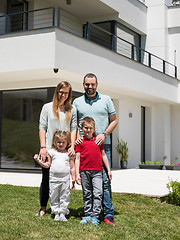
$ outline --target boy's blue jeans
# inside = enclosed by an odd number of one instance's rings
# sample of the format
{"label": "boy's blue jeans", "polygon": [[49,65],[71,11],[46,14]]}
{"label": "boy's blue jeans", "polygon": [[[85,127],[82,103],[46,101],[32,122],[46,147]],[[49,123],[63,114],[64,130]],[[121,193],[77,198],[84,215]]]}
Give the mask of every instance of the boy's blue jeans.
{"label": "boy's blue jeans", "polygon": [[[104,165],[103,170],[103,198],[102,202],[103,212],[103,217],[105,218],[109,216],[114,217],[114,209],[112,203],[112,198],[111,183],[108,179],[107,171]],[[106,153],[109,163],[111,169],[111,151],[110,144],[104,144],[105,153]]]}
{"label": "boy's blue jeans", "polygon": [[97,217],[98,218],[101,211],[102,193],[102,171],[92,171],[88,170],[90,171],[80,171],[81,181],[83,192],[84,210],[85,216]]}

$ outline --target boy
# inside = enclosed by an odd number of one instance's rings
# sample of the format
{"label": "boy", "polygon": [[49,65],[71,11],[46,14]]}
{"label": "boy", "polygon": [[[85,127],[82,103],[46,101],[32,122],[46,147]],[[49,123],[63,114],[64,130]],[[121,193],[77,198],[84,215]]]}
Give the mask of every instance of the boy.
{"label": "boy", "polygon": [[77,145],[76,146],[76,159],[75,163],[76,169],[76,180],[77,184],[82,184],[83,194],[84,207],[84,211],[85,215],[81,221],[81,223],[86,223],[90,221],[95,225],[97,225],[101,222],[98,220],[101,209],[102,195],[102,170],[103,162],[108,172],[109,181],[112,179],[112,175],[107,157],[105,153],[103,144],[99,146],[95,143],[96,137],[92,136],[95,131],[95,122],[93,118],[89,117],[85,117],[82,121],[81,128],[84,134],[83,142]]}

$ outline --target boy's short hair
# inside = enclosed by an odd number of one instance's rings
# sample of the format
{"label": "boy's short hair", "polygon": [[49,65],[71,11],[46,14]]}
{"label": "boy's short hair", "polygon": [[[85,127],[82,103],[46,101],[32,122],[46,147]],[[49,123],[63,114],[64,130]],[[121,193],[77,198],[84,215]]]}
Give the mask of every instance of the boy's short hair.
{"label": "boy's short hair", "polygon": [[81,123],[81,127],[84,127],[84,124],[87,123],[92,123],[94,128],[95,128],[95,120],[93,118],[86,116],[88,117],[83,118]]}

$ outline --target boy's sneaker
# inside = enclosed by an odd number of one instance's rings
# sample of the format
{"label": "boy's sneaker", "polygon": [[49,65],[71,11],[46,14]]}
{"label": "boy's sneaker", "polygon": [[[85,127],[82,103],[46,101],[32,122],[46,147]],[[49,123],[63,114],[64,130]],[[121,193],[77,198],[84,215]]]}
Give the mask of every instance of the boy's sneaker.
{"label": "boy's sneaker", "polygon": [[56,214],[55,215],[54,220],[57,221],[61,220],[60,219],[59,213],[58,213]]}
{"label": "boy's sneaker", "polygon": [[113,221],[113,217],[109,216],[105,218],[104,221],[105,222],[110,224],[115,225]]}
{"label": "boy's sneaker", "polygon": [[80,222],[81,223],[88,223],[91,219],[91,217],[90,216],[86,216],[85,218],[84,216]]}
{"label": "boy's sneaker", "polygon": [[91,220],[92,224],[97,225],[101,224],[100,223],[100,222],[97,217],[92,217]]}
{"label": "boy's sneaker", "polygon": [[67,220],[64,214],[61,213],[59,219],[61,221],[67,221]]}

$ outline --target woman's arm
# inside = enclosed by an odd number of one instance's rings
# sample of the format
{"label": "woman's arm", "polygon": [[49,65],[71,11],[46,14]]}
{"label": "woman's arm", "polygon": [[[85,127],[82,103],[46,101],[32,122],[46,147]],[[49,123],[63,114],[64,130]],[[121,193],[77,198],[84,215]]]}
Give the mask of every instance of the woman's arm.
{"label": "woman's arm", "polygon": [[76,130],[75,130],[71,132],[71,146],[68,150],[68,154],[70,157],[75,156],[75,151],[74,150],[76,138]]}
{"label": "woman's arm", "polygon": [[48,151],[46,147],[46,130],[42,129],[40,129],[39,132],[40,146],[40,150],[39,154],[41,158],[42,162],[45,162],[46,158],[48,155]]}
{"label": "woman's arm", "polygon": [[51,165],[52,160],[49,154],[48,154],[46,158],[46,162],[44,162],[41,160],[39,155],[37,153],[36,155],[35,153],[34,158],[37,162],[38,164],[44,168],[49,168]]}
{"label": "woman's arm", "polygon": [[109,179],[111,182],[112,178],[112,174],[110,169],[109,162],[104,150],[101,151],[102,155],[102,159],[107,170]]}

